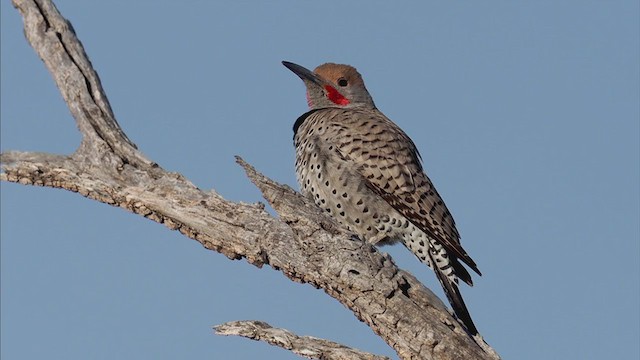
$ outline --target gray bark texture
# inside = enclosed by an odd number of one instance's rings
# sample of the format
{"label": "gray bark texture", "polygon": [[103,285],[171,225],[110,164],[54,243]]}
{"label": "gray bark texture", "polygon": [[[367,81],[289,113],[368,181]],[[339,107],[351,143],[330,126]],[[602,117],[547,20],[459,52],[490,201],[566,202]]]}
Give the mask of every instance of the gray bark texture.
{"label": "gray bark texture", "polygon": [[[167,172],[140,152],[119,127],[97,75],[71,25],[49,0],[12,0],[23,17],[25,36],[51,73],[82,134],[82,142],[71,156],[32,152],[7,152],[0,155],[2,172],[0,180],[24,184],[66,189],[97,201],[123,208],[162,224],[201,243],[205,248],[219,252],[231,259],[244,259],[259,268],[266,264],[281,272],[293,281],[307,283],[321,289],[348,308],[394,349],[401,359],[499,359],[498,355],[479,336],[471,338],[438,298],[408,273],[399,269],[390,258],[347,232],[311,202],[287,186],[279,184],[262,175],[241,159],[236,159],[280,217],[276,218],[266,212],[263,205],[230,202],[213,191],[200,190],[180,174]],[[304,357],[326,359],[372,359],[381,357],[361,352],[329,341],[295,335],[260,322],[238,322],[217,327],[217,333],[244,336],[288,349]]]}

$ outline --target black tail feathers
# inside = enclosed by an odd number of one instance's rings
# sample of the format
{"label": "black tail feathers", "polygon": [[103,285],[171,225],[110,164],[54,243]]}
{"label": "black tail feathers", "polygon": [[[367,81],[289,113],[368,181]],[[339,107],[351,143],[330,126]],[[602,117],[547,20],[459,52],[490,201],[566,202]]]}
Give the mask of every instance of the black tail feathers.
{"label": "black tail feathers", "polygon": [[472,335],[478,334],[478,332],[466,306],[457,285],[448,278],[445,274],[440,271],[436,268],[435,272],[453,309],[456,316],[465,326],[468,332]]}

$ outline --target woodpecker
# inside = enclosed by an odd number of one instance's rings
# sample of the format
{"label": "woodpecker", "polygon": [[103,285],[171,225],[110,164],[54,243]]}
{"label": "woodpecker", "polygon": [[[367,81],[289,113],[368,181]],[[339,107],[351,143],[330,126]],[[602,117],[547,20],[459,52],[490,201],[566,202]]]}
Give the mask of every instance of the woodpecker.
{"label": "woodpecker", "polygon": [[283,61],[283,65],[301,78],[305,85],[309,110],[296,120],[293,127],[296,156],[295,169],[301,192],[307,196],[349,230],[355,233],[363,240],[375,245],[381,245],[401,242],[422,262],[433,269],[457,317],[472,336],[478,333],[458,288],[458,278],[472,287],[472,278],[462,263],[481,276],[476,264],[462,247],[453,217],[423,169],[420,155],[414,143],[404,131],[377,109],[372,98],[366,88],[362,77],[353,66],[329,63],[318,66],[313,72],[297,64]]}

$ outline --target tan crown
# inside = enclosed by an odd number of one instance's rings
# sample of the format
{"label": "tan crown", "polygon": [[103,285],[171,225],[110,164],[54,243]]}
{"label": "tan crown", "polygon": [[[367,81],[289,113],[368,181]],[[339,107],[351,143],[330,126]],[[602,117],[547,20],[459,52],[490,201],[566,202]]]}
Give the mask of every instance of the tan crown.
{"label": "tan crown", "polygon": [[313,72],[333,84],[337,84],[337,81],[341,78],[345,78],[351,86],[360,86],[365,85],[361,76],[355,68],[349,65],[330,63],[326,63],[317,67]]}

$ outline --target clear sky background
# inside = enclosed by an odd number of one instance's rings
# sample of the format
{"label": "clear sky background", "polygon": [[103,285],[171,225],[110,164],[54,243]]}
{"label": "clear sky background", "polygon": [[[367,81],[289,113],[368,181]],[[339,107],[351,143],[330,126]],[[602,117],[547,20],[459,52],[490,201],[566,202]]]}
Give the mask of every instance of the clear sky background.
{"label": "clear sky background", "polygon": [[[455,216],[465,246],[485,275],[462,290],[479,330],[505,359],[636,359],[640,358],[639,101],[639,14],[638,1],[419,2],[309,1],[56,1],[60,10],[71,21],[101,79],[121,127],[142,151],[167,170],[180,172],[202,189],[214,188],[226,198],[252,203],[262,199],[232,158],[238,153],[271,178],[296,187],[291,125],[306,108],[303,83],[279,63],[285,59],[311,68],[328,61],[353,64],[361,71],[378,107],[412,137],[422,154],[427,171]],[[395,353],[340,304],[312,286],[294,283],[269,267],[258,269],[243,261],[231,261],[152,221],[62,190],[1,183],[1,355],[3,359],[298,359],[286,351],[258,342],[212,335],[211,326],[232,320],[259,319],[301,334],[331,339],[363,350],[395,357]],[[71,154],[81,137],[48,72],[24,39],[21,18],[7,0],[1,0],[1,148]],[[441,296],[435,276],[400,245],[382,249]]]}

